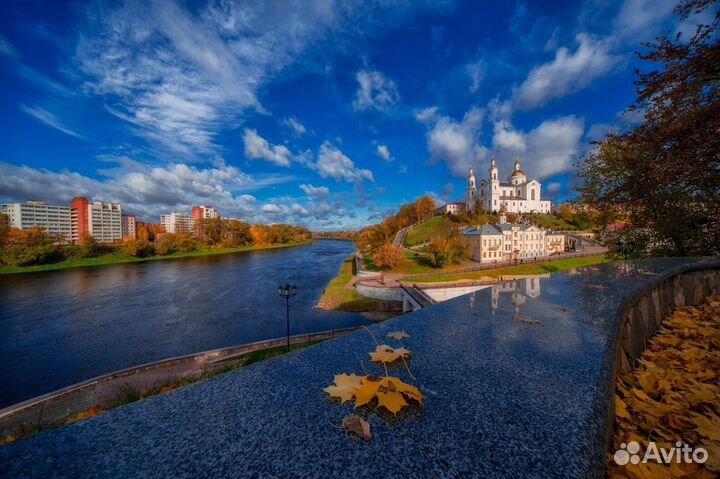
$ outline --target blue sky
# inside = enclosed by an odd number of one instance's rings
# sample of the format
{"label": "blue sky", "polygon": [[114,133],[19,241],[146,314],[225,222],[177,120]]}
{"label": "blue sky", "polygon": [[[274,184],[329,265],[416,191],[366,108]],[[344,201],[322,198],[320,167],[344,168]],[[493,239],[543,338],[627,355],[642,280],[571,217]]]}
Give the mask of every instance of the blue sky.
{"label": "blue sky", "polygon": [[541,2],[413,1],[243,1],[182,2],[171,1],[3,2],[0,14],[0,201],[38,199],[65,205],[75,195],[122,202],[124,210],[155,222],[162,212],[188,211],[193,204],[212,204],[225,215],[255,222],[291,222],[322,230],[353,228],[375,222],[402,203],[426,193],[441,201],[462,200],[468,166],[484,175],[494,155],[504,177],[517,157],[529,177],[542,180],[545,198],[567,200],[575,182],[572,167],[592,139],[637,120],[621,113],[634,99],[633,69],[640,66],[633,53],[659,33],[691,30],[672,16],[673,1],[655,0]]}

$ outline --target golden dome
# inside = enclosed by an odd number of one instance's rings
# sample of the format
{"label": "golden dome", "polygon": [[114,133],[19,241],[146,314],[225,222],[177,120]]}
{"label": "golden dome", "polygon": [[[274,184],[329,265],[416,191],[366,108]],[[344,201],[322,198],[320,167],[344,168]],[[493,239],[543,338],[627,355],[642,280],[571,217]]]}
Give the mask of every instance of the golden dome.
{"label": "golden dome", "polygon": [[526,176],[524,172],[522,170],[518,169],[512,172],[511,177]]}

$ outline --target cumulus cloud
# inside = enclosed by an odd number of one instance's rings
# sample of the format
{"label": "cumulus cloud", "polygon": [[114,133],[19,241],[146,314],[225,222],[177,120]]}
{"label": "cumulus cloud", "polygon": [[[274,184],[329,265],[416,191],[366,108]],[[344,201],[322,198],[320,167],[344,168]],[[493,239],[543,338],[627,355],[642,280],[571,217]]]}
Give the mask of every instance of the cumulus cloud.
{"label": "cumulus cloud", "polygon": [[189,214],[191,206],[199,204],[210,204],[218,208],[223,215],[261,222],[265,219],[258,215],[255,207],[256,199],[250,192],[294,180],[291,176],[263,175],[252,176],[220,160],[213,166],[205,168],[174,163],[162,167],[145,165],[125,158],[114,159],[118,166],[101,172],[101,176],[96,179],[67,170],[55,171],[0,162],[0,198],[9,201],[43,200],[55,204],[68,204],[74,196],[83,196],[122,203],[124,211],[140,215],[143,219],[157,221],[160,214],[172,211],[184,211]]}
{"label": "cumulus cloud", "polygon": [[306,127],[295,118],[291,117],[285,119],[283,123],[287,126],[291,128],[295,134],[299,137],[303,135],[307,132]]}
{"label": "cumulus cloud", "polygon": [[557,50],[553,61],[534,67],[513,95],[513,104],[517,107],[524,110],[531,110],[541,106],[553,99],[558,98],[577,91],[587,86],[594,80],[606,74],[621,61],[621,56],[610,53],[610,42],[594,39],[586,34],[579,34],[575,37],[579,47],[573,52],[563,46]]}
{"label": "cumulus cloud", "polygon": [[378,145],[377,148],[377,154],[385,161],[391,161],[394,159],[393,158],[387,146],[385,145]]}
{"label": "cumulus cloud", "polygon": [[374,181],[372,171],[366,169],[358,168],[352,160],[336,147],[326,141],[320,147],[317,161],[314,166],[319,175],[324,178],[330,177],[338,181],[344,181],[352,183],[358,183],[364,180]]}
{"label": "cumulus cloud", "polygon": [[328,187],[324,186],[314,186],[311,184],[302,184],[298,186],[307,196],[321,198],[326,197],[330,195],[330,191]]}
{"label": "cumulus cloud", "polygon": [[424,109],[420,114],[416,114],[416,118],[427,118],[425,123],[428,127],[427,136],[427,146],[432,161],[444,161],[448,166],[452,174],[462,177],[466,175],[469,168],[488,157],[488,150],[479,141],[484,113],[482,109],[474,107],[466,112],[461,122],[456,121],[450,117],[438,115],[436,110],[430,114]]}
{"label": "cumulus cloud", "polygon": [[396,84],[391,80],[387,78],[379,71],[361,71],[356,74],[356,79],[359,85],[353,105],[354,109],[359,111],[366,110],[374,110],[387,113],[393,109],[398,102],[400,98]]}
{"label": "cumulus cloud", "polygon": [[543,121],[535,128],[527,132],[519,131],[507,122],[500,122],[495,124],[495,133],[493,137],[493,150],[501,164],[503,170],[509,172],[513,161],[517,158],[521,160],[523,168],[530,178],[537,178],[542,179],[570,169],[580,150],[580,144],[584,131],[584,123],[582,119],[570,115],[562,117]]}
{"label": "cumulus cloud", "polygon": [[292,155],[288,148],[283,145],[270,145],[268,141],[262,137],[254,129],[245,129],[243,134],[244,148],[244,153],[247,158],[252,159],[263,159],[277,165],[286,167],[290,166],[290,160]]}
{"label": "cumulus cloud", "polygon": [[417,110],[413,113],[416,120],[422,123],[426,123],[436,118],[439,110],[438,106],[432,106],[434,107],[429,107],[422,109]]}
{"label": "cumulus cloud", "polygon": [[20,105],[18,108],[40,122],[50,127],[76,138],[85,140],[84,136],[66,126],[51,112],[39,106],[32,107],[24,105]]}

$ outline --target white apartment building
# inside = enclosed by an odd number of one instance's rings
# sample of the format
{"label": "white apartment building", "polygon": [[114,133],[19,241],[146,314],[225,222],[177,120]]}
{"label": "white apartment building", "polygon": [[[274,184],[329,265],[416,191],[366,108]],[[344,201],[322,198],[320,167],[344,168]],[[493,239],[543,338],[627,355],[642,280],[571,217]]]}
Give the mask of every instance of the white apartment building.
{"label": "white apartment building", "polygon": [[97,200],[89,203],[88,208],[88,231],[98,242],[105,243],[111,243],[122,239],[122,212],[121,205],[116,203],[105,203]]}
{"label": "white apartment building", "polygon": [[[507,262],[517,260],[533,259],[564,251],[564,235],[562,240],[558,239],[558,234],[553,233],[552,241],[547,239],[547,232],[533,225],[499,223],[501,224],[488,224],[463,230],[462,235],[470,245],[472,259],[481,263],[488,263]],[[548,246],[553,246],[552,250],[548,251]],[[559,240],[562,244],[557,244]]]}
{"label": "white apartment building", "polygon": [[43,227],[49,233],[63,236],[67,241],[71,241],[72,237],[71,207],[61,206],[49,205],[44,202],[38,201],[28,201],[24,203],[14,203],[0,204],[0,213],[7,215],[9,219],[9,226],[25,230],[37,226]]}
{"label": "white apartment building", "polygon": [[193,216],[189,216],[176,212],[174,212],[167,215],[161,215],[160,220],[161,225],[164,227],[167,233],[190,233],[194,232],[195,223],[195,219]]}

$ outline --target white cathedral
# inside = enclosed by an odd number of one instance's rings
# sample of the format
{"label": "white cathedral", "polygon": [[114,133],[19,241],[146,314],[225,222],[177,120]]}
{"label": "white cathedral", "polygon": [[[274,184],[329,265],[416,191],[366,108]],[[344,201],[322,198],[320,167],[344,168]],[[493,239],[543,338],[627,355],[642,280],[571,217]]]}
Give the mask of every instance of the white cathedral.
{"label": "white cathedral", "polygon": [[536,180],[528,181],[525,173],[521,170],[519,161],[515,161],[514,169],[508,178],[508,182],[500,182],[496,161],[493,157],[489,170],[489,177],[480,181],[477,186],[473,168],[470,168],[467,181],[466,204],[467,211],[473,211],[478,201],[482,208],[488,212],[531,213],[551,213],[551,202],[547,200],[541,200],[541,183]]}

